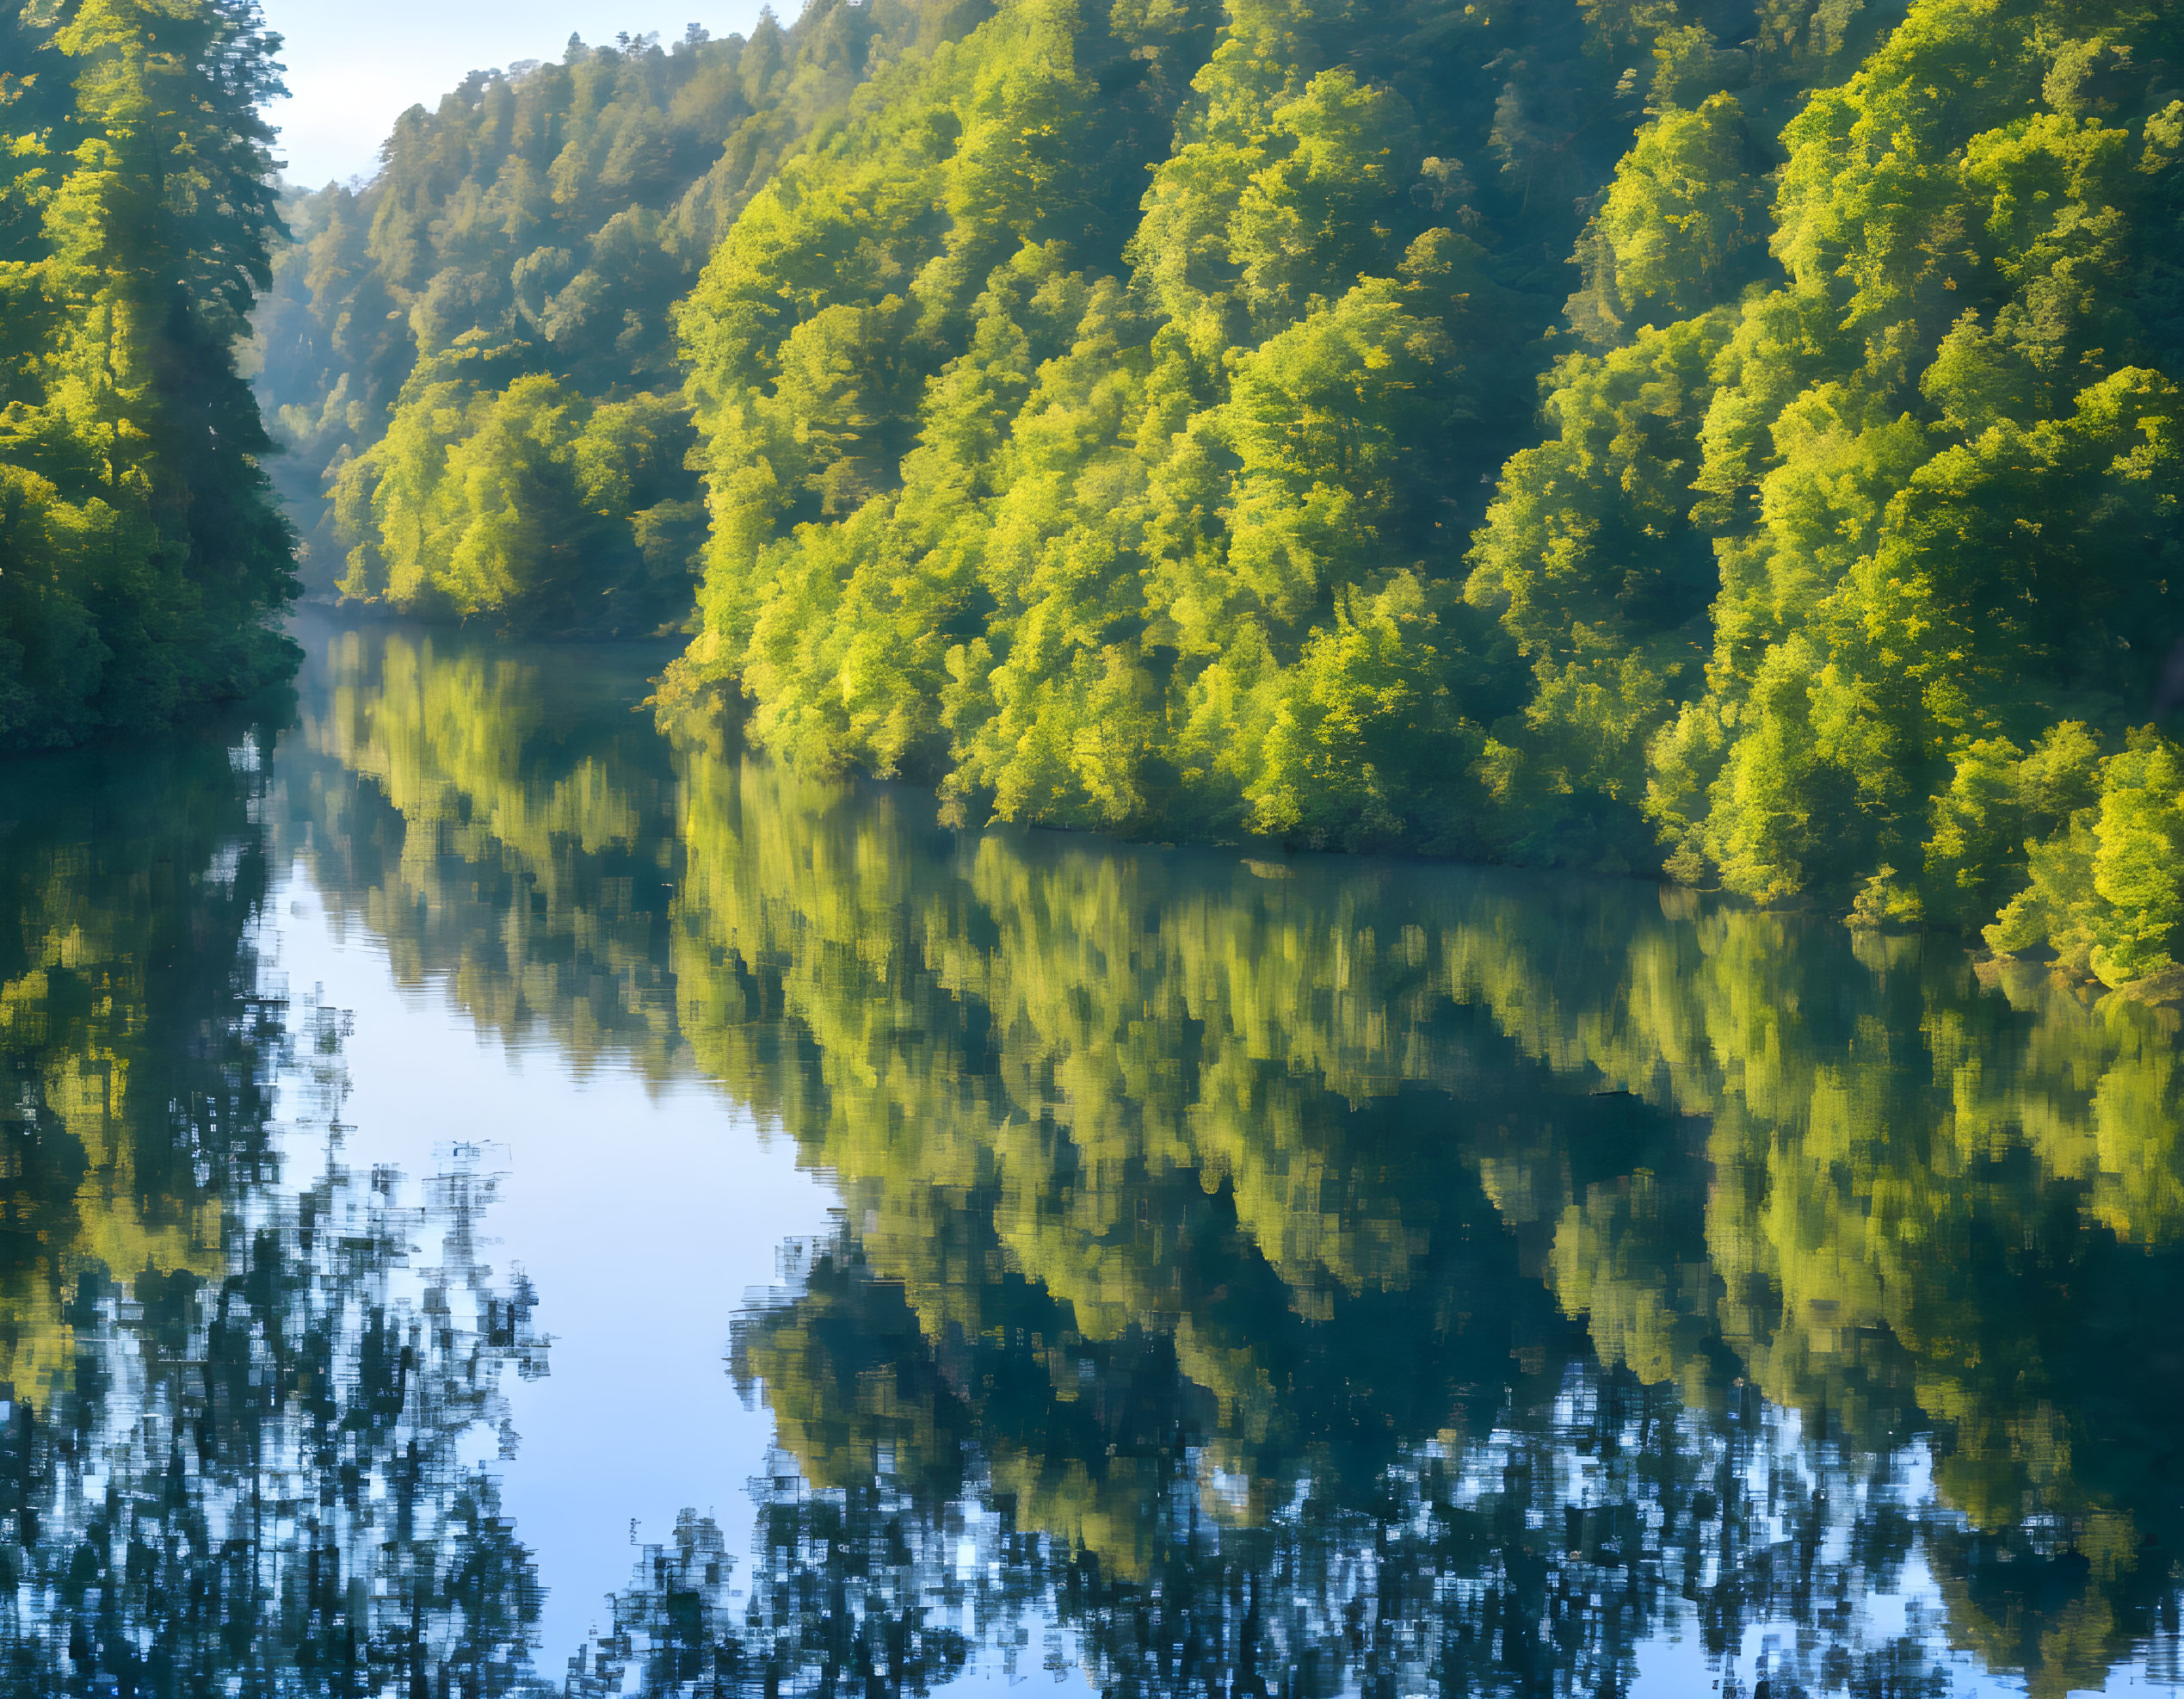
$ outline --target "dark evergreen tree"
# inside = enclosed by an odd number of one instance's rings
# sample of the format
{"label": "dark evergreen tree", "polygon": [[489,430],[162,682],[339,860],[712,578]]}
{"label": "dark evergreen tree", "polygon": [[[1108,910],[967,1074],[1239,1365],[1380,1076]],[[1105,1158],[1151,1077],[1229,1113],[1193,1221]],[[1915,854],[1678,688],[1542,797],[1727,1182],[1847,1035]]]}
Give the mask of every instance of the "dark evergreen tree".
{"label": "dark evergreen tree", "polygon": [[275,50],[251,0],[195,0],[157,6],[131,0],[71,0],[56,7],[9,4],[0,15],[0,120],[8,145],[0,170],[0,744],[52,744],[106,731],[158,726],[206,702],[246,694],[293,664],[293,648],[268,623],[292,598],[291,535],[258,462],[270,446],[234,357],[256,293],[269,284],[268,245],[281,232],[262,103],[278,90]]}

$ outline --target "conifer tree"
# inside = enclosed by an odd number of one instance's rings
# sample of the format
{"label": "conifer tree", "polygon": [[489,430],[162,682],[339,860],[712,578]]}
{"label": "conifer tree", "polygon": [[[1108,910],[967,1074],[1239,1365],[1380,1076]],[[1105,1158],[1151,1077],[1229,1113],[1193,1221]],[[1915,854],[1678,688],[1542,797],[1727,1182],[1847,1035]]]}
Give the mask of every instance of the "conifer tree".
{"label": "conifer tree", "polygon": [[52,9],[11,5],[0,23],[9,73],[0,89],[8,161],[0,184],[0,742],[20,745],[69,742],[102,730],[159,726],[202,703],[247,693],[287,665],[291,646],[265,623],[292,596],[290,537],[258,464],[269,445],[234,355],[256,294],[268,284],[268,245],[281,231],[262,102],[277,90],[276,46],[249,0],[73,0]]}

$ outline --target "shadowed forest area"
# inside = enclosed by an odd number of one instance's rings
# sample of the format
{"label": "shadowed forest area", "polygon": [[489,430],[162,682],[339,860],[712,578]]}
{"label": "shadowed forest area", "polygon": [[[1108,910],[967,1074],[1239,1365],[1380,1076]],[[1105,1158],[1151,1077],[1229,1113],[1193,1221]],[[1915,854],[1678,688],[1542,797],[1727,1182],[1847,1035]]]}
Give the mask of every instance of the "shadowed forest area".
{"label": "shadowed forest area", "polygon": [[150,730],[256,689],[293,670],[298,652],[267,622],[293,598],[292,534],[260,464],[270,444],[235,356],[281,236],[269,131],[257,109],[280,86],[253,0],[192,0],[170,6],[126,0],[13,1],[0,8],[0,751]]}

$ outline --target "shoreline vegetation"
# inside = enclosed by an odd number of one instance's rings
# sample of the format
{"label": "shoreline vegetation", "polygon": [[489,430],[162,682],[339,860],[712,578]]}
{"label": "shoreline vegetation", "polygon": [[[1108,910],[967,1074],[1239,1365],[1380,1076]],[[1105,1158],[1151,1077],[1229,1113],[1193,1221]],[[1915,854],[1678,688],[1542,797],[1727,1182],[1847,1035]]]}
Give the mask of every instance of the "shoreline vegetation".
{"label": "shoreline vegetation", "polygon": [[[2184,19],[2152,0],[1524,0],[1462,6],[1446,0],[818,0],[742,36],[631,37],[488,72],[398,119],[372,181],[284,197],[292,243],[264,263],[273,204],[225,189],[226,304],[259,296],[250,358],[313,595],[540,636],[684,634],[660,712],[737,713],[753,742],[812,774],[855,769],[935,788],[949,819],[1660,874],[1767,905],[1812,905],[1864,929],[1946,928],[2106,986],[2169,997],[2184,957]],[[14,238],[42,230],[44,279],[95,276],[67,232],[58,139],[16,148]],[[101,40],[75,95],[126,83],[128,7],[76,5],[40,52]],[[254,13],[191,0],[188,15],[224,22],[231,92],[272,74]],[[11,397],[0,478],[23,479],[33,417],[77,420],[52,377],[43,414]],[[287,592],[271,578],[223,608],[251,631]],[[255,479],[264,442],[239,427],[223,451]],[[9,87],[9,129],[58,89]],[[235,169],[267,157],[246,102]],[[118,686],[102,689],[82,729],[117,723]]]}
{"label": "shoreline vegetation", "polygon": [[250,694],[293,671],[298,651],[273,622],[293,598],[293,534],[259,462],[273,448],[236,358],[282,229],[263,102],[279,91],[278,37],[265,30],[254,0],[28,0],[0,7],[0,751],[54,747],[160,727]]}

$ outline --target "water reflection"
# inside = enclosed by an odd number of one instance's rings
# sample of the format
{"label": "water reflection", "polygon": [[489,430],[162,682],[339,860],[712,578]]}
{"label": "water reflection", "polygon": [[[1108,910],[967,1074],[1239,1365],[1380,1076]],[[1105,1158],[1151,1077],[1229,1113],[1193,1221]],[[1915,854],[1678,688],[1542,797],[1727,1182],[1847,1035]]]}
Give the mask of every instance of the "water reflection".
{"label": "water reflection", "polygon": [[[1104,1692],[1620,1694],[1637,1690],[1915,1694],[2008,1679],[2042,1696],[2098,1686],[2119,1665],[2176,1679],[2184,1203],[2177,1015],[1974,961],[1938,941],[1869,937],[1623,882],[1126,847],[1048,834],[943,832],[915,793],[799,778],[698,725],[662,738],[634,714],[645,656],[491,650],[380,629],[319,634],[300,712],[265,773],[204,751],[133,782],[97,822],[50,812],[0,841],[22,936],[3,967],[14,1097],[4,1308],[17,1398],[9,1469],[77,1519],[64,1543],[12,1507],[20,1633],[49,1691],[179,1616],[129,1564],[191,1606],[193,1670],[300,1671],[309,1688],[414,1686],[427,1665],[474,1690],[924,1692],[969,1671],[1080,1669]],[[730,1369],[776,1425],[746,1530],[686,1514],[583,1648],[523,1649],[540,1581],[456,1436],[500,1419],[496,1375],[541,1363],[527,1291],[478,1263],[484,1180],[458,1170],[416,1215],[338,1164],[282,1191],[268,1158],[268,1081],[308,1071],[320,1029],[274,1009],[249,942],[268,860],[301,856],[330,906],[484,1031],[660,1084],[694,1073],[775,1122],[840,1192],[839,1230],[786,1248],[785,1277],[737,1325]]]}
{"label": "water reflection", "polygon": [[[544,1368],[527,1287],[496,1279],[478,1257],[473,1226],[491,1186],[475,1169],[456,1166],[404,1208],[393,1175],[351,1173],[340,1161],[341,1023],[330,1010],[287,1008],[255,961],[251,925],[265,888],[258,734],[243,729],[238,741],[38,765],[0,831],[0,880],[12,901],[0,922],[0,1048],[9,1071],[6,1262],[0,1274],[0,1643],[9,1691],[33,1693],[422,1692],[507,1689],[521,1670],[538,1591],[527,1554],[497,1511],[493,1475],[460,1458],[459,1436],[501,1418],[500,1369]],[[283,1179],[283,1144],[321,1152],[318,1168]],[[412,1251],[437,1240],[438,1260],[419,1266]]]}
{"label": "water reflection", "polygon": [[451,644],[385,630],[310,629],[323,664],[306,674],[299,722],[283,742],[271,810],[282,862],[301,850],[328,906],[382,943],[400,984],[445,983],[472,1022],[512,1043],[540,1035],[583,1069],[611,1059],[664,1079],[677,1063],[675,1018],[661,951],[676,869],[672,770],[665,744],[632,709],[649,664],[664,664],[635,645],[595,651]]}
{"label": "water reflection", "polygon": [[[1783,1602],[1722,1551],[1703,1584],[1669,1553],[1686,1535],[1674,1468],[1716,1473],[1698,1436],[1750,1418],[1749,1393],[1795,1414],[1811,1491],[1833,1504],[1793,1562],[1814,1608],[1870,1590],[1859,1473],[1922,1436],[1934,1459],[1918,1547],[1945,1602],[1947,1640],[2051,1692],[2088,1684],[2173,1614],[2181,1356],[2167,1319],[2180,1293],[2175,1015],[2076,992],[1919,939],[1857,940],[1825,924],[1657,899],[1640,887],[1323,862],[1278,868],[1027,836],[937,841],[908,797],[816,788],[762,764],[696,746],[684,750],[683,880],[674,957],[682,1008],[731,1016],[726,1035],[692,1041],[734,1090],[777,1102],[810,1158],[841,1176],[855,1264],[900,1294],[929,1362],[893,1381],[961,1387],[968,1408],[947,1422],[823,1347],[836,1299],[759,1325],[738,1349],[809,1474],[829,1485],[967,1435],[1027,1523],[1086,1548],[1118,1579],[1157,1572],[1171,1482],[1145,1449],[1188,1450],[1206,1502],[1247,1523],[1377,1502],[1394,1478],[1428,1480],[1417,1446],[1548,1445],[1528,1513],[1555,1528],[1578,1508],[1570,1474],[1606,1443],[1558,1411],[1674,1398],[1662,1465],[1589,1491],[1631,1518],[1612,1589],[1543,1554],[1553,1597],[1691,1595],[1720,1647]],[[1103,1356],[1170,1352],[1178,1393],[1151,1420],[1072,1436],[1092,1406],[1126,1411],[1148,1382],[1139,1365],[1107,1397]],[[1501,1598],[1524,1567],[1481,1547],[1459,1572]],[[1563,1671],[1580,1691],[1628,1677],[1604,1622],[1598,1663]],[[1790,1615],[1856,1662],[1860,1612],[1829,1622]],[[794,1029],[768,1066],[732,1020]],[[1000,1342],[1023,1359],[1015,1377],[977,1355]],[[1785,1488],[1770,1476],[1752,1487],[1774,1522]],[[1747,1513],[1716,1483],[1715,1517]],[[1508,1671],[1529,1662],[1487,1634]]]}

